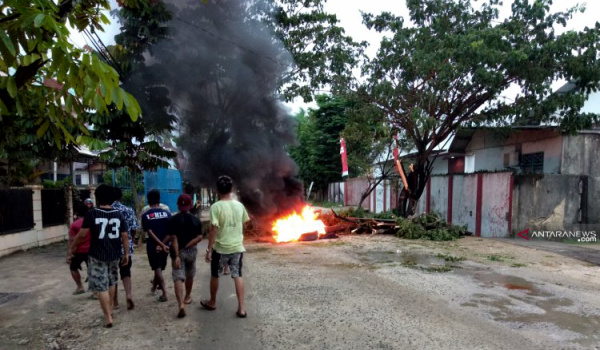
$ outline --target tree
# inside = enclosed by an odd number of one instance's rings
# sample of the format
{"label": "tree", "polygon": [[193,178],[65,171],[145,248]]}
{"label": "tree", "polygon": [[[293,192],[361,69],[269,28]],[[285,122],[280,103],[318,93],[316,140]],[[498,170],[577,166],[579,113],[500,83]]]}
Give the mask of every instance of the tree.
{"label": "tree", "polygon": [[[166,110],[171,105],[168,88],[156,84],[151,67],[146,66],[144,54],[151,53],[153,46],[168,36],[167,22],[171,19],[171,15],[162,1],[132,1],[120,1],[121,9],[119,13],[121,25],[121,31],[115,38],[117,45],[108,48],[103,56],[115,60],[111,62],[119,69],[124,86],[136,96],[141,106],[142,117],[134,121],[130,119],[113,105],[109,107],[110,112],[108,116],[97,114],[90,114],[88,120],[94,127],[91,135],[107,141],[110,148],[101,153],[101,160],[113,169],[124,168],[128,170],[132,195],[136,210],[141,209],[137,179],[143,170],[155,170],[159,167],[169,167],[169,159],[176,157],[176,152],[166,149],[161,143],[163,137],[168,137],[173,128],[175,117]],[[148,83],[148,75],[152,81]]]}
{"label": "tree", "polygon": [[325,12],[323,6],[326,0],[277,0],[272,2],[257,2],[256,12],[252,15],[256,18],[260,18],[283,44],[281,57],[291,55],[293,63],[282,77],[279,91],[286,100],[291,100],[297,97],[302,97],[306,103],[313,100],[314,93],[325,87],[334,93],[343,94],[347,92],[348,85],[352,81],[351,70],[358,65],[363,49],[368,45],[364,42],[358,43],[345,34],[345,30],[339,26],[337,16]]}
{"label": "tree", "polygon": [[340,141],[340,136],[348,120],[348,115],[345,111],[348,107],[346,99],[338,97],[331,97],[319,94],[316,98],[318,109],[309,109],[307,114],[303,111],[297,116],[298,124],[298,137],[299,145],[291,148],[290,153],[299,166],[299,177],[303,179],[306,185],[314,181],[316,190],[324,190],[330,182],[341,181]]}
{"label": "tree", "polygon": [[389,162],[387,158],[383,159],[378,159],[386,150],[391,155],[391,132],[385,125],[383,115],[380,111],[352,95],[339,96],[316,95],[318,109],[309,109],[308,113],[301,111],[296,117],[298,124],[297,131],[299,144],[291,148],[290,152],[293,158],[299,166],[299,175],[306,183],[315,182],[317,189],[324,190],[330,182],[341,181],[340,137],[344,137],[346,141],[349,171],[352,176],[366,176],[369,182],[369,186],[361,196],[360,206],[364,200],[380,182],[388,178],[393,171],[393,162]]}
{"label": "tree", "polygon": [[[414,145],[417,154],[414,165],[417,180],[408,189],[413,211],[429,177],[433,163],[430,159],[435,153],[435,149],[460,127],[484,125],[512,125],[531,122],[558,123],[568,132],[589,126],[599,118],[595,115],[578,113],[589,93],[599,88],[600,66],[598,55],[600,23],[581,32],[568,31],[562,34],[556,34],[555,25],[565,25],[576,11],[582,11],[582,7],[574,7],[564,12],[550,13],[551,0],[515,0],[512,5],[512,15],[501,21],[498,16],[499,0],[489,0],[476,9],[470,0],[406,0],[412,25],[407,25],[402,18],[386,13],[375,16],[366,14],[363,19],[369,28],[390,34],[383,39],[376,57],[365,62],[364,69],[367,80],[359,89],[359,94],[389,116],[390,125],[404,132]],[[580,88],[566,94],[553,94],[551,86],[558,78],[572,81]],[[519,93],[514,100],[502,96],[515,87],[519,89]]]}
{"label": "tree", "polygon": [[[0,127],[19,125],[19,118],[30,118],[36,127],[35,136],[44,139],[45,146],[60,148],[64,144],[76,143],[75,133],[87,134],[87,128],[77,116],[83,114],[85,109],[94,109],[99,113],[107,113],[109,104],[113,104],[120,110],[125,108],[129,117],[135,120],[140,115],[140,108],[136,100],[119,85],[119,76],[115,70],[92,54],[76,48],[68,40],[69,32],[66,21],[78,30],[102,30],[102,25],[109,22],[99,9],[108,9],[108,0],[75,1],[63,0],[58,2],[50,0],[25,1],[19,0],[6,0],[0,6],[0,116]],[[78,141],[90,141],[84,137]]]}

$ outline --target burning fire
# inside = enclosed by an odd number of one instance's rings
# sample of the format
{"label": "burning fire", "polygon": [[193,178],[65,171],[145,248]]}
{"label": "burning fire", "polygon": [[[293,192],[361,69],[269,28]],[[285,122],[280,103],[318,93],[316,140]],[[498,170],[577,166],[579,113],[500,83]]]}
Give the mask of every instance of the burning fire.
{"label": "burning fire", "polygon": [[311,207],[307,205],[303,209],[300,215],[296,212],[286,217],[276,220],[273,225],[272,229],[275,233],[274,238],[276,242],[284,242],[297,241],[302,234],[314,232],[318,232],[319,236],[326,233],[325,228],[325,224],[320,220],[318,220],[318,213],[315,213]]}

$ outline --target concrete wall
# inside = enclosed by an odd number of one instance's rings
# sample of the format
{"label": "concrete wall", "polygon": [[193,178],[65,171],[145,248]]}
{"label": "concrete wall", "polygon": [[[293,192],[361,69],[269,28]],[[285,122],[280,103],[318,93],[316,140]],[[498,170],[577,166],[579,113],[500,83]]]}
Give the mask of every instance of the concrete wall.
{"label": "concrete wall", "polygon": [[453,202],[452,223],[462,225],[466,225],[469,232],[475,232],[476,226],[476,216],[477,210],[476,206],[477,194],[475,190],[477,187],[477,175],[473,174],[474,175],[454,176],[453,182]]}
{"label": "concrete wall", "polygon": [[518,153],[515,146],[520,145],[522,154],[544,152],[544,173],[560,173],[561,166],[562,148],[563,137],[559,132],[550,129],[520,130],[515,130],[509,135],[504,135],[496,131],[482,129],[475,132],[470,142],[465,150],[465,154],[473,154],[475,158],[475,164],[474,171],[481,171],[485,170],[492,171],[504,170],[504,154],[509,154],[509,167],[514,167],[518,166]]}
{"label": "concrete wall", "polygon": [[[375,213],[387,212],[396,207],[397,202],[398,190],[390,183],[392,182],[386,180],[381,182],[363,202],[362,207],[365,209]],[[347,179],[345,183],[340,183],[340,188],[344,201],[344,205],[349,206],[357,206],[363,193],[368,189],[369,185],[367,178],[350,178],[352,179]],[[335,196],[335,191],[330,190],[329,193],[328,201],[333,201],[337,198]],[[333,185],[334,190],[338,183],[330,184],[330,189]]]}
{"label": "concrete wall", "polygon": [[332,203],[336,203],[343,204],[344,202],[344,189],[345,187],[343,182],[337,182],[335,183],[330,183],[328,186],[328,192],[327,201],[331,202]]}
{"label": "concrete wall", "polygon": [[600,176],[600,130],[584,132],[576,135],[564,137],[561,167],[561,174],[576,175]]}
{"label": "concrete wall", "polygon": [[466,225],[468,230],[482,237],[507,237],[511,234],[510,226],[512,173],[504,172],[500,173],[460,174],[436,176],[431,177],[428,185],[418,205],[417,213],[430,212],[437,212],[446,220],[456,225]]}
{"label": "concrete wall", "polygon": [[28,249],[33,247],[37,247],[64,240],[68,237],[68,225],[61,225],[44,228],[42,224],[42,209],[41,194],[42,186],[27,186],[33,190],[34,229],[30,230],[11,234],[0,235],[0,256],[7,255],[16,251]]}
{"label": "concrete wall", "polygon": [[[513,206],[517,209],[513,213],[513,231],[517,233],[525,229],[554,231],[559,230],[591,230],[600,231],[600,206],[597,199],[600,194],[600,177],[587,178],[588,184],[587,193],[582,193],[580,185],[582,177],[577,175],[556,175],[546,174],[544,175],[520,175],[515,177]],[[582,202],[582,195],[587,201],[587,223],[580,223],[580,210]]]}

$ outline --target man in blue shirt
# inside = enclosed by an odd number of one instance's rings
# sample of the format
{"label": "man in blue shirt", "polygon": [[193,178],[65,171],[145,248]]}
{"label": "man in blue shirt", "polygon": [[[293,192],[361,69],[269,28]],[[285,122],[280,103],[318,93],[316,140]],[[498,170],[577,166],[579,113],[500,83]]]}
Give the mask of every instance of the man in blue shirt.
{"label": "man in blue shirt", "polygon": [[[129,249],[128,254],[130,258],[126,266],[120,266],[120,274],[124,287],[126,293],[127,309],[130,310],[134,308],[134,304],[132,298],[131,273],[132,257],[134,252],[133,239],[135,232],[138,228],[138,222],[135,213],[132,208],[126,206],[121,203],[122,197],[122,192],[120,188],[115,188],[114,198],[115,198],[112,208],[119,210],[123,216],[127,224],[128,230]],[[113,304],[115,309],[119,308],[118,295],[117,289],[116,287]],[[125,256],[125,251],[122,249],[122,255]]]}
{"label": "man in blue shirt", "polygon": [[147,252],[149,263],[151,268],[154,272],[154,278],[152,282],[152,294],[159,288],[162,290],[162,294],[157,300],[164,302],[168,300],[162,271],[166,268],[170,243],[167,235],[169,220],[171,216],[169,212],[163,209],[160,204],[160,193],[156,190],[152,190],[147,193],[147,198],[150,208],[142,216],[142,230],[148,233],[148,238],[146,242]]}

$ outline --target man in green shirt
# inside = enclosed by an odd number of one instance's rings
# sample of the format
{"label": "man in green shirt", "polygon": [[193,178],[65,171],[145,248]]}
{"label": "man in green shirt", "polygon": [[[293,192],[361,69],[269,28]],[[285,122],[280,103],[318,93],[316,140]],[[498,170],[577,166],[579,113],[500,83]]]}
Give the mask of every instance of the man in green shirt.
{"label": "man in green shirt", "polygon": [[250,220],[244,205],[232,198],[233,180],[227,176],[220,176],[217,181],[217,191],[220,199],[210,207],[210,216],[211,224],[208,247],[206,251],[206,263],[211,262],[210,300],[201,301],[201,305],[208,310],[216,310],[216,296],[219,284],[219,276],[223,275],[224,269],[228,266],[235,285],[238,302],[237,316],[243,318],[247,316],[244,306],[244,285],[242,277],[242,265],[244,248],[243,243],[243,232],[245,224]]}

